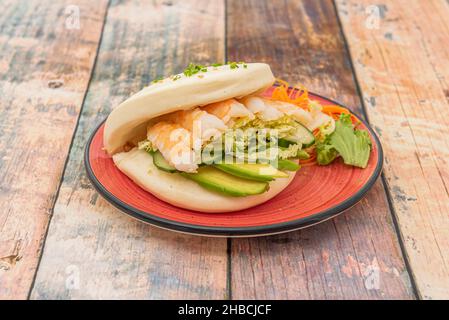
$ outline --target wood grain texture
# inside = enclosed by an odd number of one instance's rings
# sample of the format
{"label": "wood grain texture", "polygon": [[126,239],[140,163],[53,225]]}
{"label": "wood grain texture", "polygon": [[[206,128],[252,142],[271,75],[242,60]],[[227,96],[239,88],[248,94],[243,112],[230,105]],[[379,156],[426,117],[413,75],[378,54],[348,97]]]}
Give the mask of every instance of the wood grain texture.
{"label": "wood grain texture", "polygon": [[[104,19],[106,1],[61,1],[57,2],[27,1],[2,1],[2,11],[0,15],[0,219],[0,299],[23,299],[28,296],[40,255],[43,241],[54,201],[86,88],[89,80]],[[81,12],[82,29],[71,29],[73,20],[67,21],[74,18],[75,12],[66,9],[69,5],[76,6]]]}
{"label": "wood grain texture", "polygon": [[44,252],[32,295],[34,299],[62,298],[67,299],[91,298],[158,299],[226,298],[227,249],[226,240],[188,236],[154,228],[133,220],[117,210],[99,196],[88,181],[83,164],[83,154],[86,140],[97,124],[107,116],[113,107],[157,77],[179,72],[191,61],[203,63],[224,60],[224,2],[203,0],[175,1],[113,1],[108,9],[107,20],[94,73],[84,106],[50,227]]}
{"label": "wood grain texture", "polygon": [[[239,299],[406,299],[414,297],[392,222],[389,208],[382,184],[378,182],[362,202],[338,218],[302,231],[270,237],[232,240],[231,273],[232,298]],[[230,60],[261,61],[269,62],[277,76],[293,83],[300,82],[311,90],[342,102],[356,112],[361,113],[360,103],[353,78],[349,57],[345,49],[332,1],[322,0],[285,1],[279,2],[248,0],[228,0],[228,17],[227,52]]]}
{"label": "wood grain texture", "polygon": [[360,1],[337,1],[339,12],[351,51],[370,121],[374,125],[382,140],[386,155],[384,172],[407,255],[420,297],[426,299],[449,299],[449,177],[448,160],[449,154],[449,48],[449,2],[440,0],[422,1],[378,1],[374,7],[370,0]]}

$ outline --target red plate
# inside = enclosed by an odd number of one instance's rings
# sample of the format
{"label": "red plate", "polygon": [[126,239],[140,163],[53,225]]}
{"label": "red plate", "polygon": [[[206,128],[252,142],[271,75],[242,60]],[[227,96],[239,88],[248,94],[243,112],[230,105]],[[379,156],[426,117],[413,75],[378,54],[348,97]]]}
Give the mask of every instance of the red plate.
{"label": "red plate", "polygon": [[[204,213],[178,208],[158,199],[151,194],[142,189],[115,167],[111,157],[102,150],[103,144],[103,133],[104,123],[100,124],[89,138],[85,153],[85,164],[88,176],[99,193],[112,204],[126,213],[140,220],[163,228],[190,233],[214,236],[250,236],[265,235],[290,231],[306,227],[323,221],[333,217],[346,210],[358,202],[373,185],[380,174],[383,162],[383,155],[381,145],[373,130],[363,121],[361,127],[369,131],[373,142],[373,149],[367,168],[361,169],[345,165],[339,160],[328,166],[311,166],[301,168],[292,183],[278,195],[267,202],[252,208],[232,213]],[[311,98],[318,101],[324,105],[331,104],[336,105],[340,104],[315,94],[308,93]]]}

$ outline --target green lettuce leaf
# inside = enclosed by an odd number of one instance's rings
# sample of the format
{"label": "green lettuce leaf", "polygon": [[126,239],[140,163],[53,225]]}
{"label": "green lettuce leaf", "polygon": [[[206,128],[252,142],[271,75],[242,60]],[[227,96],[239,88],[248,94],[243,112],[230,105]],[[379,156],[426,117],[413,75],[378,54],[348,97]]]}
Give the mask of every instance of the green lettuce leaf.
{"label": "green lettuce leaf", "polygon": [[338,153],[336,149],[330,144],[329,143],[327,138],[324,142],[319,142],[316,144],[317,160],[318,164],[323,165],[327,165],[331,163],[338,157]]}
{"label": "green lettuce leaf", "polygon": [[368,132],[363,130],[354,129],[350,116],[346,114],[342,114],[335,125],[335,131],[323,141],[318,143],[316,147],[317,153],[317,160],[320,165],[326,165],[330,163],[339,155],[342,157],[345,164],[362,168],[366,168],[370,156],[371,146],[371,141]]}

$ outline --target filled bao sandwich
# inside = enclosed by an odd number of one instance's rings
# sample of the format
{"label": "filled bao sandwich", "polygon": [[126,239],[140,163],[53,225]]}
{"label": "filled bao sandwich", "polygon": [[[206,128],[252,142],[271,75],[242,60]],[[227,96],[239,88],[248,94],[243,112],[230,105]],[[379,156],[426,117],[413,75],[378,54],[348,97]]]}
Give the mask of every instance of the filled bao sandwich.
{"label": "filled bao sandwich", "polygon": [[229,63],[225,65],[216,64],[208,67],[192,64],[181,74],[158,80],[131,97],[112,111],[106,121],[104,131],[104,147],[119,169],[141,187],[160,199],[178,207],[205,212],[227,212],[245,209],[262,203],[274,197],[288,186],[300,168],[300,162],[313,160],[319,164],[328,164],[338,157],[342,157],[346,164],[365,168],[369,158],[371,143],[367,132],[355,128],[355,119],[346,109],[338,110],[338,117],[324,108],[318,102],[307,99],[307,91],[296,89],[292,91],[283,83],[275,88],[271,96],[261,95],[276,82],[269,65],[261,63]]}

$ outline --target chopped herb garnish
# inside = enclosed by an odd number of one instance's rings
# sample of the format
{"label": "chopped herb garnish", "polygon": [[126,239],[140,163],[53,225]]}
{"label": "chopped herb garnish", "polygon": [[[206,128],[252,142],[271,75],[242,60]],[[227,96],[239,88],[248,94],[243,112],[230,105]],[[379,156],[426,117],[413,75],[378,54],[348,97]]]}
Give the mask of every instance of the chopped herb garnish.
{"label": "chopped herb garnish", "polygon": [[162,77],[158,77],[160,78],[157,78],[151,81],[152,85],[154,83],[162,82],[163,78]]}
{"label": "chopped herb garnish", "polygon": [[207,67],[202,65],[199,65],[191,63],[189,65],[183,72],[185,76],[190,77],[196,74],[201,71],[202,72],[207,72]]}
{"label": "chopped herb garnish", "polygon": [[229,63],[230,69],[234,69],[239,68],[238,63],[236,62],[231,62]]}
{"label": "chopped herb garnish", "polygon": [[247,64],[244,62],[229,62],[227,63],[230,67],[230,69],[237,69],[241,66],[246,69],[247,68]]}
{"label": "chopped herb garnish", "polygon": [[[209,67],[199,64],[190,63],[184,70],[183,73],[186,77],[190,77],[200,72],[207,72]],[[227,62],[226,65],[230,65],[230,69],[237,69],[241,66],[246,69],[248,67],[246,63],[244,62]],[[175,81],[181,78],[181,74],[177,74],[179,75],[174,75],[170,77],[173,81]],[[221,63],[214,63],[210,65],[213,67],[219,67],[224,65]],[[161,77],[160,79],[156,79],[152,81],[152,83],[156,83],[161,81],[163,80]]]}

